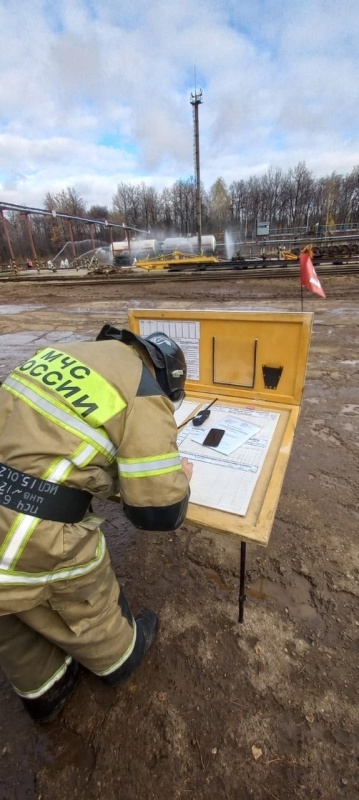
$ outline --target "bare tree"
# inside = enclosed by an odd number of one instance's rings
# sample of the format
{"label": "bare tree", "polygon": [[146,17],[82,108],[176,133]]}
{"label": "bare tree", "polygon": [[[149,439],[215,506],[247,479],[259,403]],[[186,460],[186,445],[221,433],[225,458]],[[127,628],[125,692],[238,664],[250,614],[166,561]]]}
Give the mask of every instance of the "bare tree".
{"label": "bare tree", "polygon": [[172,197],[173,219],[174,225],[177,231],[182,235],[187,235],[195,232],[196,228],[196,186],[193,178],[188,178],[190,179],[177,181],[172,188]]}
{"label": "bare tree", "polygon": [[304,162],[299,162],[295,169],[290,169],[286,179],[287,199],[287,212],[288,224],[291,226],[306,226],[308,223],[308,211],[310,204],[310,199],[313,188],[313,179],[312,175],[307,168]]}
{"label": "bare tree", "polygon": [[351,222],[359,222],[359,166],[356,166],[353,170],[350,177],[351,179],[352,191],[351,214]]}
{"label": "bare tree", "polygon": [[159,217],[156,222],[158,227],[163,227],[164,235],[169,236],[175,232],[174,228],[175,224],[174,221],[173,198],[171,189],[165,188],[162,192],[160,198],[160,212]]}
{"label": "bare tree", "polygon": [[[87,212],[85,202],[73,187],[68,187],[67,190],[63,190],[56,195],[46,194],[44,202],[44,208],[63,214],[81,217],[87,217]],[[77,239],[89,237],[88,225],[80,222],[72,222],[70,228],[70,223],[66,223],[66,221],[59,218],[52,229],[52,243],[57,245],[62,239],[64,244],[74,235]]]}
{"label": "bare tree", "polygon": [[231,199],[231,194],[226,185],[225,180],[221,177],[219,177],[212,186],[209,192],[209,216],[214,229],[218,234],[224,232],[231,221],[231,210],[232,206]]}
{"label": "bare tree", "polygon": [[120,183],[113,198],[113,209],[118,214],[120,219],[123,224],[134,227],[140,227],[139,222],[139,193],[138,186],[134,186],[129,184]]}
{"label": "bare tree", "polygon": [[277,169],[270,168],[265,174],[262,179],[262,204],[261,213],[263,220],[268,220],[271,226],[274,227],[279,223],[279,211],[281,207],[281,196],[284,184],[284,177],[281,169],[277,168]]}
{"label": "bare tree", "polygon": [[139,219],[140,227],[148,231],[157,226],[161,211],[161,205],[159,196],[156,190],[152,187],[147,186],[143,181],[138,189],[139,215]]}
{"label": "bare tree", "polygon": [[101,221],[106,221],[109,217],[109,211],[107,207],[100,205],[92,205],[88,210],[87,215],[89,218]]}

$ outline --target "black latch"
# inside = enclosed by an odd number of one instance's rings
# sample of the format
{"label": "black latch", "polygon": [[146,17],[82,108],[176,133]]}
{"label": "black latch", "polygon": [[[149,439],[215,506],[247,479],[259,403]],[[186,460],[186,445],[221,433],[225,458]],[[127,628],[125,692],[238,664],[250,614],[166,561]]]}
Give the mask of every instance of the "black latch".
{"label": "black latch", "polygon": [[277,367],[271,367],[264,365],[262,367],[265,388],[270,389],[277,389],[278,384],[283,370],[283,366]]}

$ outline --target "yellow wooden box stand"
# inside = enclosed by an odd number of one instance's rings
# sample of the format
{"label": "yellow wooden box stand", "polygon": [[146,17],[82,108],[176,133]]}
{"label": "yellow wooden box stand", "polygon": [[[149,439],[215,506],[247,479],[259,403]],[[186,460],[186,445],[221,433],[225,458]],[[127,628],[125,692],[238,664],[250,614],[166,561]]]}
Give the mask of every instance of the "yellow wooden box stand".
{"label": "yellow wooden box stand", "polygon": [[[236,450],[235,454],[223,455],[217,452],[212,460],[213,451],[195,442],[193,422],[179,426],[186,441],[179,440],[179,451],[194,461],[194,476],[191,483],[191,497],[187,517],[189,523],[238,537],[241,543],[239,618],[243,622],[246,543],[250,541],[267,547],[300,412],[308,357],[313,317],[312,313],[217,311],[141,309],[129,311],[130,329],[144,337],[155,331],[161,331],[176,341],[183,350],[187,360],[186,404],[192,403],[188,419],[215,400],[207,426],[221,426],[221,420],[236,416],[258,426],[251,443]],[[206,487],[201,480],[204,475],[209,482],[209,499],[206,505]],[[246,496],[240,498],[241,486],[247,483]],[[251,446],[255,439],[258,447]],[[196,504],[196,494],[201,499]],[[221,484],[227,489],[221,492]]]}

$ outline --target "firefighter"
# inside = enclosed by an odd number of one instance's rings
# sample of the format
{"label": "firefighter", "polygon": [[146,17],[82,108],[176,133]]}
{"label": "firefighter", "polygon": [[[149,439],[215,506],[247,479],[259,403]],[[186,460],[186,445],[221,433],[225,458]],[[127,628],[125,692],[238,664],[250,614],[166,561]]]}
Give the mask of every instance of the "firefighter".
{"label": "firefighter", "polygon": [[159,624],[157,614],[147,609],[135,619],[113,572],[101,527],[102,519],[92,512],[91,496],[105,499],[119,492],[125,514],[136,527],[147,530],[174,530],[185,520],[193,465],[178,454],[174,411],[183,400],[186,371],[185,357],[176,343],[160,332],[142,338],[125,329],[121,330],[106,324],[95,341],[42,349],[12,372],[0,387],[0,665],[35,723],[48,721],[59,711],[73,691],[81,664],[113,687],[129,677],[154,642]]}

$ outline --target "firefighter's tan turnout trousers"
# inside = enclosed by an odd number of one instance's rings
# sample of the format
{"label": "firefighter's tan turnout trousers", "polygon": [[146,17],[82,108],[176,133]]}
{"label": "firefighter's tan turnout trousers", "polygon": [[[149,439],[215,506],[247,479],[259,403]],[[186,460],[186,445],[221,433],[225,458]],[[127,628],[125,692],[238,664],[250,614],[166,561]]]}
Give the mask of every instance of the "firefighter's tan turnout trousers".
{"label": "firefighter's tan turnout trousers", "polygon": [[123,664],[130,655],[135,644],[136,630],[123,615],[118,603],[120,590],[107,550],[101,565],[89,574],[67,582],[67,586],[59,586],[44,590],[42,600],[37,596],[35,606],[19,613],[0,616],[0,663],[17,694],[30,699],[40,697],[60,679],[72,657],[98,676],[106,676]]}

